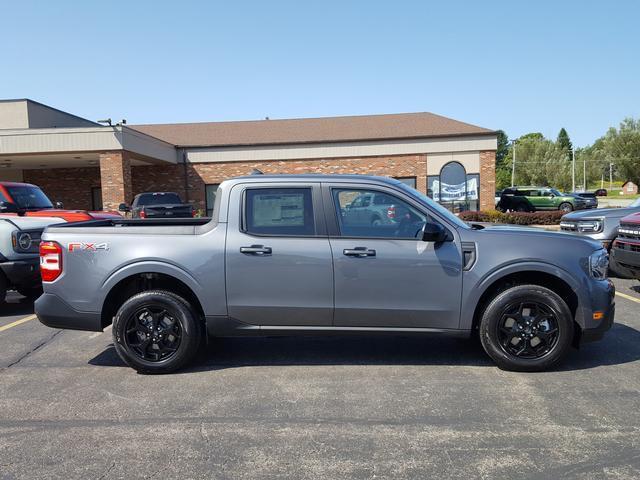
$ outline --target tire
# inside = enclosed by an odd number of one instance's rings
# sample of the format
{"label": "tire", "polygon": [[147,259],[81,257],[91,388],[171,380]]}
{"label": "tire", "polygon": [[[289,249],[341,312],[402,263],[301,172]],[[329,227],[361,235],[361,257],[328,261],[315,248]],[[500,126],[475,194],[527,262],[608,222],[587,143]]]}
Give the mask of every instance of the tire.
{"label": "tire", "polygon": [[18,293],[26,297],[30,300],[34,300],[38,298],[43,292],[43,290],[41,286],[36,286],[38,287],[21,287],[16,289]]}
{"label": "tire", "polygon": [[564,212],[567,213],[568,213],[574,210],[574,208],[572,204],[567,202],[564,202],[559,205],[559,210]]}
{"label": "tire", "polygon": [[136,294],[123,303],[116,314],[113,324],[113,339],[116,351],[120,357],[127,365],[144,374],[155,374],[170,373],[188,365],[197,354],[203,342],[203,325],[197,313],[185,299],[171,292],[160,290],[152,290]]}
{"label": "tire", "polygon": [[517,205],[516,204],[515,211],[520,212],[528,212],[529,210],[529,209],[526,204],[522,203],[521,203]]}
{"label": "tire", "polygon": [[[574,324],[571,312],[562,298],[547,288],[536,285],[519,285],[498,293],[487,306],[481,318],[479,332],[482,345],[487,354],[492,358],[499,368],[512,371],[527,372],[548,370],[560,363],[570,350],[574,334]],[[524,352],[516,354],[520,349]]]}

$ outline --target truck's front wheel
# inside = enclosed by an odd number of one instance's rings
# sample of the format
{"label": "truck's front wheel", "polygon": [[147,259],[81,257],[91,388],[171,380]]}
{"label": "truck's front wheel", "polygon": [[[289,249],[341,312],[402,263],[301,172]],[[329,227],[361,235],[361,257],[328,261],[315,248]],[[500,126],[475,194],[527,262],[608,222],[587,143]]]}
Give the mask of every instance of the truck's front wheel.
{"label": "truck's front wheel", "polygon": [[186,366],[197,353],[202,341],[202,328],[198,315],[186,300],[170,292],[159,290],[152,290],[137,294],[127,300],[119,309],[113,322],[113,339],[116,350],[121,359],[128,365],[141,373],[168,373]]}
{"label": "truck's front wheel", "polygon": [[549,289],[536,285],[520,285],[508,289],[498,294],[487,306],[480,322],[480,337],[484,349],[500,368],[516,371],[540,371],[548,369],[559,363],[569,351],[573,337],[574,328],[571,312],[562,298]]}

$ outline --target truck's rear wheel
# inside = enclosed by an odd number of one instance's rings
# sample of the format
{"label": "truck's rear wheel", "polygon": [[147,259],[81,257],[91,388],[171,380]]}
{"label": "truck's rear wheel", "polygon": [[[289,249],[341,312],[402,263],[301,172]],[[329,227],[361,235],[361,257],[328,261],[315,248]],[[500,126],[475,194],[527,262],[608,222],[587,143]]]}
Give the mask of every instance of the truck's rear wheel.
{"label": "truck's rear wheel", "polygon": [[202,329],[198,314],[193,309],[186,300],[170,292],[159,290],[153,290],[136,294],[125,302],[116,313],[113,325],[113,339],[117,353],[125,363],[141,373],[170,373],[185,366],[196,356],[202,341]]}
{"label": "truck's rear wheel", "polygon": [[542,371],[557,365],[565,356],[571,347],[574,327],[571,313],[566,303],[554,292],[538,285],[520,285],[508,289],[498,294],[489,304],[485,310],[480,323],[480,338],[484,349],[501,369],[516,371]]}

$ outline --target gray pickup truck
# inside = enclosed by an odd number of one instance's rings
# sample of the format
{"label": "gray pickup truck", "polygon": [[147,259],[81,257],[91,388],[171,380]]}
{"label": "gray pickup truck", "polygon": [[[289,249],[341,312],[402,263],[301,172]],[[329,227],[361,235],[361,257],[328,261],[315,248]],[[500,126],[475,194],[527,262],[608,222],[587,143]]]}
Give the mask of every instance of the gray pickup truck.
{"label": "gray pickup truck", "polygon": [[[613,243],[618,234],[618,229],[622,218],[631,214],[640,213],[640,199],[637,199],[628,206],[621,208],[606,208],[573,212],[563,216],[560,225],[563,232],[571,233],[591,238],[592,239],[601,242],[604,248],[610,251]],[[614,259],[611,259],[609,270],[614,275],[623,278],[632,278],[624,267],[620,267]]]}
{"label": "gray pickup truck", "polygon": [[[212,219],[154,220],[112,219],[48,227],[43,236],[40,261],[45,293],[36,301],[35,310],[41,322],[50,327],[100,331],[113,322],[114,346],[124,362],[142,373],[171,372],[188,364],[208,336],[375,333],[472,335],[477,331],[486,353],[502,368],[520,371],[545,370],[557,364],[574,344],[600,339],[614,319],[614,287],[607,278],[608,254],[598,242],[572,235],[519,228],[469,226],[423,194],[394,179],[353,175],[255,175],[224,181],[218,189]],[[384,195],[397,214],[382,223],[352,221],[346,207],[362,194]]]}

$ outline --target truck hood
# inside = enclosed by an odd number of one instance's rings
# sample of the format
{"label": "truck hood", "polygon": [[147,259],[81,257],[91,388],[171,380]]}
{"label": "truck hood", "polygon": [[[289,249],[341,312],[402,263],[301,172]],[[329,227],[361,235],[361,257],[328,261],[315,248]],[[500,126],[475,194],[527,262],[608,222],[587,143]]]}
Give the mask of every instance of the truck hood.
{"label": "truck hood", "polygon": [[564,245],[568,245],[570,249],[569,242],[579,243],[582,246],[588,245],[594,250],[602,249],[602,244],[587,237],[575,235],[571,233],[559,232],[545,230],[533,227],[507,226],[490,226],[476,231],[481,235],[489,234],[490,235],[498,235],[502,238],[513,236],[513,242],[521,242],[527,239],[534,240],[542,242],[547,241],[562,241]]}
{"label": "truck hood", "polygon": [[632,213],[639,212],[640,208],[634,207],[636,208],[606,208],[590,210],[577,211],[567,214],[562,217],[562,221],[574,221],[584,219],[590,219],[599,217],[614,218],[621,218]]}
{"label": "truck hood", "polygon": [[14,225],[21,230],[26,230],[44,228],[53,224],[65,223],[64,219],[57,217],[31,217],[23,216],[25,217],[4,215],[0,216],[0,220],[12,223]]}
{"label": "truck hood", "polygon": [[621,222],[627,223],[636,224],[640,225],[640,212],[636,213],[634,213],[625,217],[621,219]]}
{"label": "truck hood", "polygon": [[117,212],[90,212],[83,210],[52,209],[44,209],[46,210],[28,211],[25,213],[25,217],[58,217],[68,221],[79,221],[97,219],[122,218]]}

